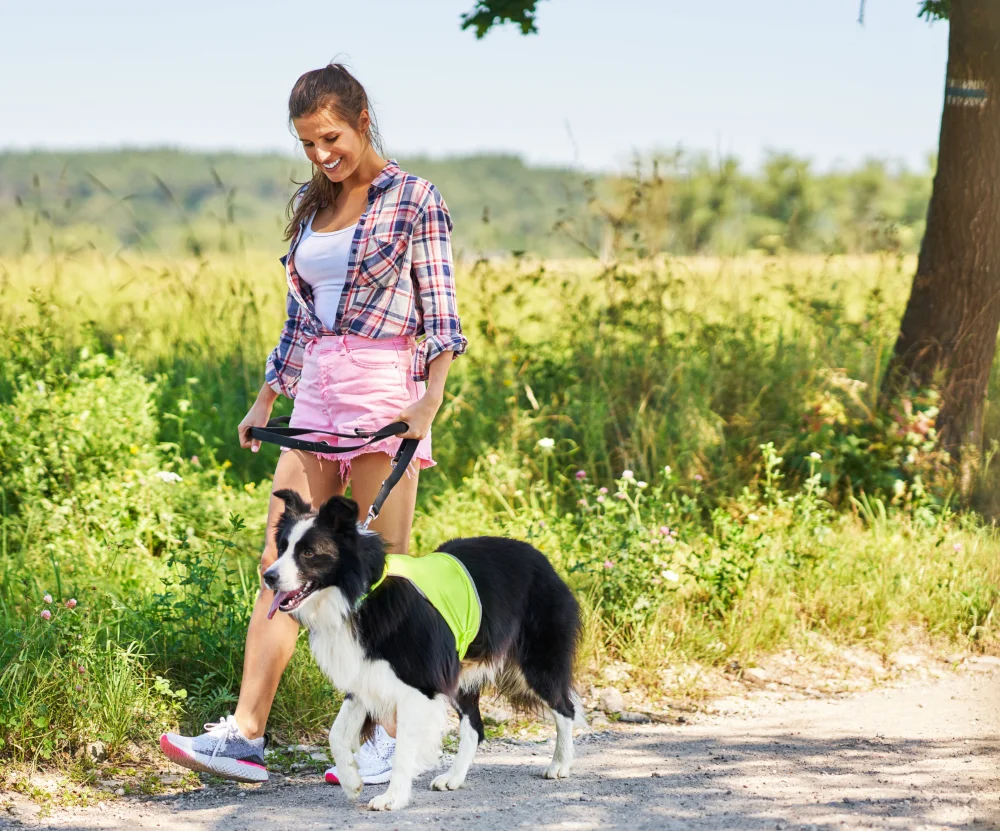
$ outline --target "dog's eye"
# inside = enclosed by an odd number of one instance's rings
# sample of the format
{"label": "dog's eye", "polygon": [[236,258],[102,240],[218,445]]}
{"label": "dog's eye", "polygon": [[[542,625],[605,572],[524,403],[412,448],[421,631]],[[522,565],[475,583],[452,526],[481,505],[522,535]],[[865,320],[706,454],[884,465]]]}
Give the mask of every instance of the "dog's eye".
{"label": "dog's eye", "polygon": [[312,550],[306,549],[302,551],[301,550],[300,555],[305,558],[311,558],[314,556],[314,552]]}

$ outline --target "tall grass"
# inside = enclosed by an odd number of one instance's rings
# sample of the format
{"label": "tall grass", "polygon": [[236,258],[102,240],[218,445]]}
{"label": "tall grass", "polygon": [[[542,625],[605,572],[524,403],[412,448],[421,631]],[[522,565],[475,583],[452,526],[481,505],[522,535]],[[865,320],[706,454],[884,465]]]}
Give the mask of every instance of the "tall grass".
{"label": "tall grass", "polygon": [[[612,658],[633,663],[636,679],[656,687],[677,661],[721,662],[807,642],[811,634],[885,648],[908,626],[971,647],[993,643],[999,576],[995,533],[973,514],[955,514],[949,460],[935,448],[933,389],[879,414],[873,399],[907,292],[913,262],[894,257],[686,260],[626,256],[611,262],[480,262],[459,275],[461,310],[471,349],[454,366],[434,434],[436,466],[424,475],[412,543],[421,551],[459,534],[502,533],[530,540],[544,550],[579,594],[588,620],[579,669],[586,674]],[[284,288],[276,259],[242,254],[210,261],[63,255],[6,261],[0,272],[0,757],[45,758],[99,735],[115,749],[179,721],[190,727],[232,708],[239,685],[245,629],[255,590],[273,454],[240,451],[235,430],[261,382],[264,359],[281,326]],[[287,736],[321,730],[331,715],[332,691],[300,648],[279,690],[271,727]]]}

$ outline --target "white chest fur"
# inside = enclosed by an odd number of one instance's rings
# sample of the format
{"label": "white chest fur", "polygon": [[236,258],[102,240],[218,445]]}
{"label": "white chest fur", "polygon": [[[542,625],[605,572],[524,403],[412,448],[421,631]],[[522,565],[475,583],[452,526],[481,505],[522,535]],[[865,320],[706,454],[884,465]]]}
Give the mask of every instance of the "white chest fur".
{"label": "white chest fur", "polygon": [[338,690],[344,693],[351,693],[370,714],[377,718],[380,713],[394,713],[401,682],[385,660],[372,661],[367,658],[349,623],[350,607],[338,588],[330,588],[321,591],[307,601],[295,617],[309,630],[310,649],[319,667]]}

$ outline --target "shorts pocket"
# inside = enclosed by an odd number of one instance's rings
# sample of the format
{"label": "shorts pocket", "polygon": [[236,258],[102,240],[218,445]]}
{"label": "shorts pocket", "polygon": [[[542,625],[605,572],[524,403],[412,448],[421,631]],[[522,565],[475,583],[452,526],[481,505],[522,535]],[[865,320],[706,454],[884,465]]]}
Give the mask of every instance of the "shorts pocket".
{"label": "shorts pocket", "polygon": [[347,348],[347,356],[351,363],[358,367],[366,369],[377,369],[389,367],[398,368],[400,363],[400,356],[398,350],[394,347],[380,346],[374,345],[368,346],[355,346]]}
{"label": "shorts pocket", "polygon": [[408,232],[390,233],[372,233],[369,239],[364,258],[361,262],[358,274],[359,285],[389,287],[396,283],[399,278],[411,236]]}

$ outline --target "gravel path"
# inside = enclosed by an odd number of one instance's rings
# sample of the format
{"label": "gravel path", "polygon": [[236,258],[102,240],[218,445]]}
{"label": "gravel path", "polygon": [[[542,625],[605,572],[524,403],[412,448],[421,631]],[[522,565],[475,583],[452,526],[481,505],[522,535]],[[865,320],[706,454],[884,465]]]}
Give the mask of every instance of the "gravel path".
{"label": "gravel path", "polygon": [[[429,773],[418,780],[412,805],[400,814],[378,814],[346,803],[339,789],[308,779],[251,787],[223,786],[181,796],[115,800],[99,808],[59,810],[44,819],[0,820],[0,828],[28,827],[69,829],[170,828],[182,831],[371,828],[505,829],[510,828],[573,829],[625,828],[632,829],[935,828],[1000,828],[1000,662],[988,658],[965,671],[931,682],[884,688],[840,698],[783,700],[757,695],[747,699],[740,712],[696,717],[690,724],[632,726],[578,735],[576,772],[571,779],[552,783],[539,777],[552,752],[552,743],[495,741],[483,746],[464,789],[444,794],[428,791]],[[380,791],[369,786],[365,800]]]}

